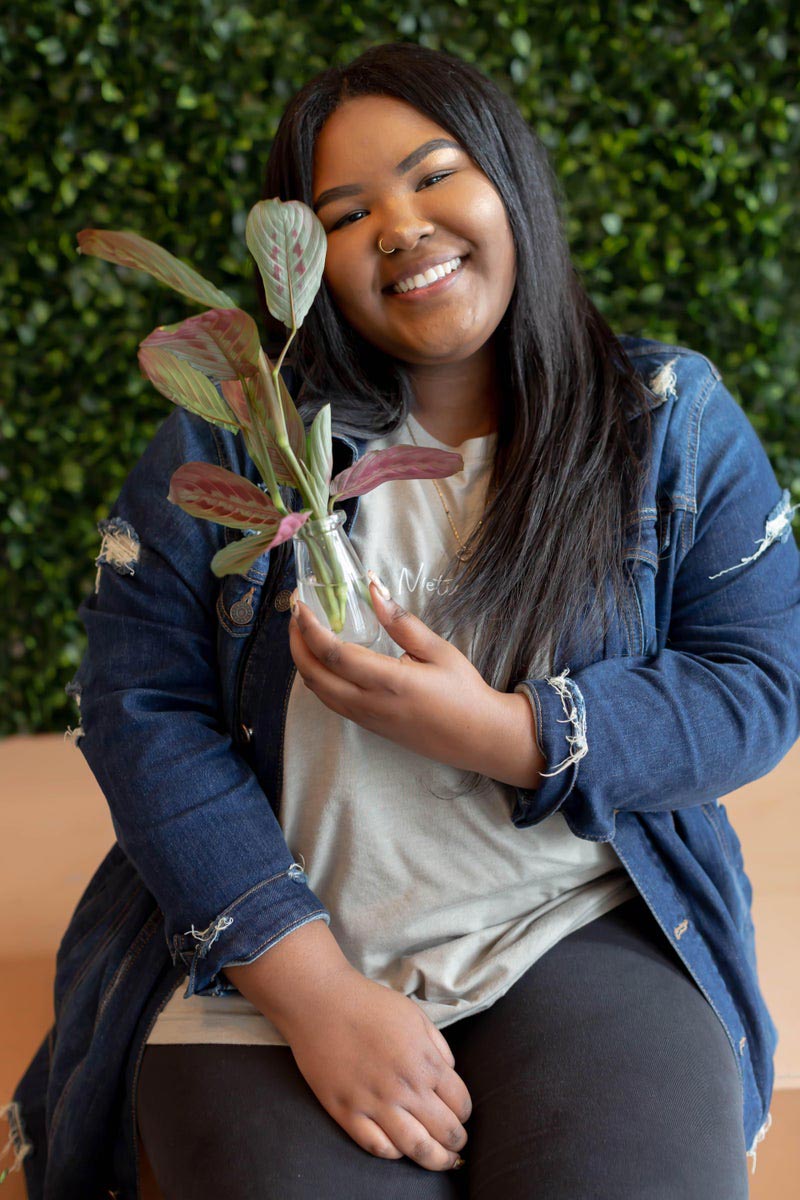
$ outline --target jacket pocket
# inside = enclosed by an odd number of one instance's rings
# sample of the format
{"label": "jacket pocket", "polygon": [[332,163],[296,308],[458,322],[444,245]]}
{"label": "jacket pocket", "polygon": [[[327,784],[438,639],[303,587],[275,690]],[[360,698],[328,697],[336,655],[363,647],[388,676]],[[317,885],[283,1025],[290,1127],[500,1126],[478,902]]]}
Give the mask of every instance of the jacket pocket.
{"label": "jacket pocket", "polygon": [[218,592],[216,609],[221,628],[233,638],[246,638],[253,630],[260,602],[263,582],[252,582],[243,576],[236,574],[223,576]]}

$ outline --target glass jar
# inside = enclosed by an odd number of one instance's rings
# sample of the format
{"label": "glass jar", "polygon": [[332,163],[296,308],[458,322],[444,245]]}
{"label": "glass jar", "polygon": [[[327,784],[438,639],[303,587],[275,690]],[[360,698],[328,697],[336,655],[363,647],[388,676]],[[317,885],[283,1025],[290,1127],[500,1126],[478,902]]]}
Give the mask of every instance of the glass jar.
{"label": "glass jar", "polygon": [[298,596],[312,611],[323,626],[330,629],[343,641],[369,646],[377,640],[382,628],[373,609],[366,572],[352,544],[343,529],[346,513],[344,509],[338,509],[322,519],[309,518],[293,537]]}

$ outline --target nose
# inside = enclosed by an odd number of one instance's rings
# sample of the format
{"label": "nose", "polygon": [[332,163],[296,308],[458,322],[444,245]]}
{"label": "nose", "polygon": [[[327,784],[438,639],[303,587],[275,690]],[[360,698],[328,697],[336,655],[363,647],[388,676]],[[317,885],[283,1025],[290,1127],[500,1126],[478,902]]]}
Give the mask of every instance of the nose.
{"label": "nose", "polygon": [[385,223],[379,237],[376,241],[376,248],[379,240],[387,250],[393,248],[399,250],[404,249],[408,250],[413,248],[422,237],[430,236],[435,233],[436,227],[431,221],[423,217],[408,213],[406,217]]}

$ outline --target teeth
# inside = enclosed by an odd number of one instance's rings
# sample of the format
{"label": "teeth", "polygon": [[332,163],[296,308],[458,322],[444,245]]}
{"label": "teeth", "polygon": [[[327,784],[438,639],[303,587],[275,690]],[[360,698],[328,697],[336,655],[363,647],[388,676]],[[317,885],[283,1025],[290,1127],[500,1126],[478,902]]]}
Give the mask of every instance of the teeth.
{"label": "teeth", "polygon": [[457,257],[448,262],[429,269],[425,272],[421,273],[395,284],[392,290],[396,292],[403,292],[425,287],[457,269],[461,263],[461,258]]}

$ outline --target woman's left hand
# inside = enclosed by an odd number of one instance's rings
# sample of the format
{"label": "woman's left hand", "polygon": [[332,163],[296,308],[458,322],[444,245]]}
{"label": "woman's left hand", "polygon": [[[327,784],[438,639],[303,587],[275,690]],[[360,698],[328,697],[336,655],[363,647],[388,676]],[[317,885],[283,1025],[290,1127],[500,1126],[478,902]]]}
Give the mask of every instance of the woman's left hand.
{"label": "woman's left hand", "polygon": [[[479,672],[458,649],[393,600],[383,598],[374,582],[370,584],[376,616],[391,638],[406,652],[398,659],[340,639],[317,620],[308,606],[299,601],[289,624],[291,655],[306,686],[329,708],[366,729],[419,754],[461,769],[482,771],[495,765],[498,735],[507,730],[512,706],[517,715],[530,708],[524,695],[500,693],[487,684]],[[530,728],[530,710],[526,719]]]}

